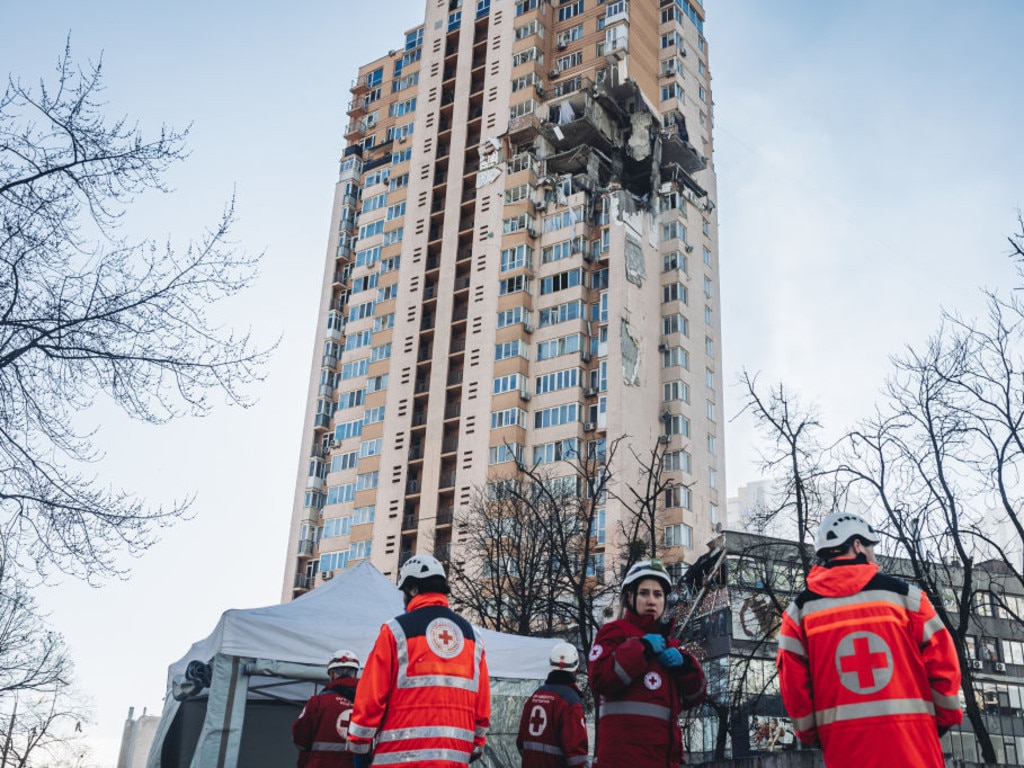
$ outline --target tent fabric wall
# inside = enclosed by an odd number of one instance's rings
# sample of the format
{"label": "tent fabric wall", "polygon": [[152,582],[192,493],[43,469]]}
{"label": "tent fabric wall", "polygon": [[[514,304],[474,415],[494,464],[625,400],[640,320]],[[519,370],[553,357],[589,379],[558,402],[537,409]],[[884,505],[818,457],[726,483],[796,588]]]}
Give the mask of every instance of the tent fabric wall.
{"label": "tent fabric wall", "polygon": [[[292,602],[255,609],[225,611],[210,636],[192,645],[188,652],[168,668],[166,703],[146,768],[235,768],[241,754],[254,754],[243,742],[255,730],[243,726],[248,703],[273,707],[260,693],[260,676],[276,674],[289,679],[310,680],[309,668],[321,668],[337,648],[351,648],[364,660],[371,650],[381,625],[404,610],[400,591],[371,564],[364,562]],[[548,657],[553,640],[509,635],[480,629],[492,682],[492,738],[481,767],[513,764],[519,760],[514,745],[522,703],[549,672]],[[206,715],[191,761],[163,766],[164,741],[177,737],[173,725],[180,708],[170,695],[172,682],[194,659],[213,664],[214,679],[210,689],[201,695],[207,699]],[[273,696],[283,708],[307,699],[312,689],[308,682],[276,688]],[[280,736],[290,745],[290,729]],[[246,764],[246,768],[259,768],[259,764]]]}

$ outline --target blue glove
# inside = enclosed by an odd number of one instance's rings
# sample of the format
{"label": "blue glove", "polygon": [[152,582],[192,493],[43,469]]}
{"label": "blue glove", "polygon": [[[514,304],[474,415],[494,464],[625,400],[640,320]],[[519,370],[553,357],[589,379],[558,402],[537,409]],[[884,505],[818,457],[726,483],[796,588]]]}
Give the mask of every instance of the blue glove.
{"label": "blue glove", "polygon": [[684,663],[684,658],[681,652],[676,648],[667,648],[659,653],[658,658],[659,662],[664,666],[670,669],[683,667]]}
{"label": "blue glove", "polygon": [[643,636],[642,640],[650,649],[653,655],[657,656],[665,650],[666,646],[665,638],[659,634],[652,633]]}
{"label": "blue glove", "polygon": [[352,753],[353,762],[354,768],[370,768],[372,761],[372,754],[368,753],[364,754]]}

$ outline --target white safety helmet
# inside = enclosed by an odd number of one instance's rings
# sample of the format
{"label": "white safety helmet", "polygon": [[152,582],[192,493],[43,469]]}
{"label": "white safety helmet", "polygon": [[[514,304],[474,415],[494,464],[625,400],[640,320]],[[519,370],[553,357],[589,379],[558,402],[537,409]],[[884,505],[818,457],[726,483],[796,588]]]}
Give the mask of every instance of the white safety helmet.
{"label": "white safety helmet", "polygon": [[328,673],[336,669],[350,669],[357,673],[360,666],[360,662],[357,655],[353,651],[345,649],[338,649],[333,655],[327,666]]}
{"label": "white safety helmet", "polygon": [[878,532],[862,518],[856,515],[844,512],[837,512],[828,516],[822,521],[815,538],[815,551],[820,557],[827,558],[843,552],[851,545],[854,538],[860,538],[867,544],[877,544],[880,540]]}
{"label": "white safety helmet", "polygon": [[578,669],[579,663],[579,657],[577,649],[571,644],[566,642],[559,642],[551,649],[550,656],[550,664],[553,669],[574,672]]}
{"label": "white safety helmet", "polygon": [[440,561],[429,555],[419,554],[411,557],[400,567],[397,585],[401,590],[407,579],[413,578],[418,579],[424,579],[435,576],[446,579],[446,574],[443,566]]}
{"label": "white safety helmet", "polygon": [[670,576],[660,559],[655,558],[650,560],[640,561],[631,566],[622,581],[622,587],[624,591],[632,584],[648,578],[653,578],[663,582],[666,594],[672,590],[672,584]]}

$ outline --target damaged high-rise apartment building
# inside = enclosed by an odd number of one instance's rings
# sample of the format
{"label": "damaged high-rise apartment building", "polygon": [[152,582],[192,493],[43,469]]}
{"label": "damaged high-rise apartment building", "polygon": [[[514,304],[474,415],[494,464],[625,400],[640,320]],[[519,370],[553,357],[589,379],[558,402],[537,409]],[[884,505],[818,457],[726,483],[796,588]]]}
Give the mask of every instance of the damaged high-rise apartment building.
{"label": "damaged high-rise apartment building", "polygon": [[[515,473],[516,460],[550,465],[552,475],[565,455],[596,456],[622,435],[615,472],[621,483],[637,472],[627,442],[642,456],[658,445],[666,452],[666,471],[677,482],[662,494],[658,537],[668,563],[690,562],[703,552],[724,512],[722,389],[715,176],[712,167],[712,105],[703,9],[698,0],[427,0],[423,25],[406,33],[404,46],[360,68],[351,90],[344,149],[334,202],[283,592],[287,600],[365,558],[392,576],[405,556],[426,551],[447,562],[459,554],[458,514],[486,484]],[[610,494],[592,532],[598,548],[590,566],[598,578],[617,567],[621,506]]]}

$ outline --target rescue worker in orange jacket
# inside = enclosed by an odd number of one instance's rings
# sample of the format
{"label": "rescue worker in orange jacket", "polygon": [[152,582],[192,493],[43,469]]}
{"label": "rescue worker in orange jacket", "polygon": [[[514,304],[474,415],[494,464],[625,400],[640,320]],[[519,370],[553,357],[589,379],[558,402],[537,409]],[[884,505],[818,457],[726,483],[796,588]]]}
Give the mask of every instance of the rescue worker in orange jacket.
{"label": "rescue worker in orange jacket", "polygon": [[684,762],[682,738],[678,723],[680,711],[701,705],[706,693],[706,678],[696,657],[681,649],[679,639],[669,637],[672,624],[663,621],[671,580],[661,560],[636,562],[623,579],[621,601],[624,617],[601,626],[589,653],[589,676],[592,689],[600,695],[596,765],[600,768],[674,768]]}
{"label": "rescue worker in orange jacket", "polygon": [[384,625],[365,664],[349,728],[348,744],[355,757],[355,768],[371,765],[414,766],[421,768],[452,768],[465,765],[482,756],[490,719],[489,679],[483,646],[477,630],[447,606],[448,583],[442,563],[428,555],[414,555],[401,566],[397,583],[404,596],[407,611]]}
{"label": "rescue worker in orange jacket", "polygon": [[799,739],[806,744],[820,743],[828,768],[912,766],[919,768],[941,768],[945,765],[939,736],[963,719],[959,701],[960,669],[953,641],[926,595],[919,588],[880,573],[873,548],[879,541],[878,533],[862,518],[846,513],[828,515],[816,534],[815,549],[823,563],[812,568],[805,588],[783,614],[777,661],[782,698]]}
{"label": "rescue worker in orange jacket", "polygon": [[575,681],[579,660],[577,649],[569,643],[557,642],[552,649],[549,658],[552,669],[545,682],[524,704],[516,744],[521,757],[521,768],[576,768],[588,764],[588,738],[581,695]]}
{"label": "rescue worker in orange jacket", "polygon": [[359,660],[354,652],[347,650],[337,650],[327,665],[327,670],[330,681],[322,692],[310,698],[292,727],[293,740],[300,751],[297,764],[298,768],[353,768],[352,756],[346,750],[347,731],[356,690]]}

